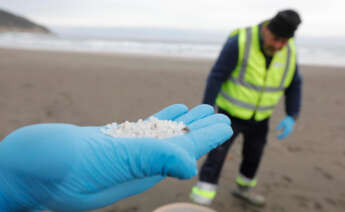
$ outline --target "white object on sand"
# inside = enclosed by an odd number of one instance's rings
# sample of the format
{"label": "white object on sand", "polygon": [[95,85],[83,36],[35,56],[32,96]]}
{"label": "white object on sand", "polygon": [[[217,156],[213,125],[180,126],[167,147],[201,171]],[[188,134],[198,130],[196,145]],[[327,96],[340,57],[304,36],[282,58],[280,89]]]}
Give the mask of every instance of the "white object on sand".
{"label": "white object on sand", "polygon": [[101,131],[105,134],[109,135],[113,137],[125,137],[129,138],[138,137],[146,137],[157,138],[162,139],[182,135],[189,131],[186,125],[182,122],[176,122],[168,120],[160,120],[154,117],[150,117],[148,120],[144,120],[140,119],[136,122],[129,122],[127,121],[120,124],[115,123],[108,124],[105,128],[101,128]]}
{"label": "white object on sand", "polygon": [[194,204],[185,202],[181,202],[179,203],[174,203],[166,205],[165,205],[154,210],[153,212],[216,212],[216,211],[210,208]]}

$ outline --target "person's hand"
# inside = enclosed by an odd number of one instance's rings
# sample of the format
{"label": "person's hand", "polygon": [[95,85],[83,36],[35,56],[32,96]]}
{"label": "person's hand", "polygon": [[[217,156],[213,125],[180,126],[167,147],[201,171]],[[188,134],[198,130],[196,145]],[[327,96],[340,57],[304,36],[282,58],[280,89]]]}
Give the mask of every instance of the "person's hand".
{"label": "person's hand", "polygon": [[277,138],[280,140],[285,138],[291,134],[294,128],[295,121],[293,117],[289,116],[286,116],[280,123],[277,127],[276,130],[278,131],[283,130],[283,132],[278,135]]}
{"label": "person's hand", "polygon": [[35,209],[45,209],[57,211],[84,211],[104,207],[125,198],[149,189],[167,176],[182,179],[189,179],[197,174],[197,164],[196,160],[231,137],[233,133],[230,125],[230,121],[226,116],[219,114],[213,114],[213,107],[206,105],[201,105],[189,110],[185,105],[172,105],[153,115],[159,119],[166,120],[183,121],[191,131],[183,135],[165,139],[143,138],[116,138],[103,134],[100,127],[83,127],[67,124],[45,124],[33,125],[21,128],[8,135],[0,144],[0,211],[29,211]]}

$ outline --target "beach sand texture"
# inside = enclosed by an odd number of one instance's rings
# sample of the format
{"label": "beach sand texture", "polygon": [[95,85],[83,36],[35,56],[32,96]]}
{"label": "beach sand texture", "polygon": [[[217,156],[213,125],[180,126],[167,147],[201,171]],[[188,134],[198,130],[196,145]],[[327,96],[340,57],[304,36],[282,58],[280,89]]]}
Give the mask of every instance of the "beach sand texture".
{"label": "beach sand texture", "polygon": [[[183,103],[190,107],[197,105],[201,102],[207,76],[214,61],[208,60],[154,57],[135,55],[96,54],[14,50],[0,49],[0,135],[1,139],[16,128],[26,125],[45,122],[63,122],[81,125],[101,125],[112,122],[134,121],[148,116],[171,104]],[[304,86],[302,112],[293,134],[285,140],[277,142],[275,128],[284,115],[284,109],[282,101],[271,119],[269,141],[258,175],[259,182],[256,191],[265,194],[269,203],[262,209],[254,208],[232,197],[231,195],[241,156],[241,137],[237,139],[228,157],[222,173],[218,194],[212,208],[219,212],[255,212],[259,211],[276,212],[320,211],[335,212],[345,211],[345,88],[345,68],[301,66],[301,72],[304,78]],[[189,193],[197,178],[185,181],[167,179],[148,191],[99,210],[96,212],[149,212],[165,204],[189,201]],[[200,167],[204,158],[199,161]]]}

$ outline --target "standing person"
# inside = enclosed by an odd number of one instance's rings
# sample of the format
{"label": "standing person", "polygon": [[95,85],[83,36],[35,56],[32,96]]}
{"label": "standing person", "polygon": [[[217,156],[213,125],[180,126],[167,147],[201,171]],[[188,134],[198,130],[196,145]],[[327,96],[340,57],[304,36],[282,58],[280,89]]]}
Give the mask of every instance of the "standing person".
{"label": "standing person", "polygon": [[288,136],[292,131],[300,110],[301,99],[302,79],[299,73],[296,58],[296,51],[293,36],[301,21],[299,14],[293,10],[284,10],[279,12],[271,19],[257,25],[236,30],[230,35],[208,77],[203,103],[216,105],[220,113],[227,115],[232,121],[232,127],[235,133],[227,142],[210,152],[200,171],[199,180],[192,190],[191,195],[192,200],[201,204],[210,204],[215,196],[219,177],[228,151],[235,138],[242,132],[244,138],[242,154],[243,158],[240,166],[239,175],[236,180],[237,185],[233,195],[258,206],[263,206],[266,200],[263,196],[253,193],[252,189],[257,183],[256,175],[263,153],[269,128],[269,119],[281,97],[285,94],[285,106],[287,115],[278,126],[276,130],[284,130],[277,138],[282,139]]}

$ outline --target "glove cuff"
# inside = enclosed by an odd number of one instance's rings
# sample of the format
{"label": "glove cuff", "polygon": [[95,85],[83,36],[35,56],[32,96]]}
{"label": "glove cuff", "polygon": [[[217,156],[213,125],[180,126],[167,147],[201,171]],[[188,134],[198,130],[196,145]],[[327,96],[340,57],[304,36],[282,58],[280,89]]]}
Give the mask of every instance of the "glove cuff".
{"label": "glove cuff", "polygon": [[296,114],[292,115],[288,115],[286,116],[291,118],[295,121],[297,121],[298,117],[298,115]]}
{"label": "glove cuff", "polygon": [[296,122],[297,118],[297,117],[289,115],[288,116],[287,114],[286,119],[289,119],[293,121],[294,122]]}

